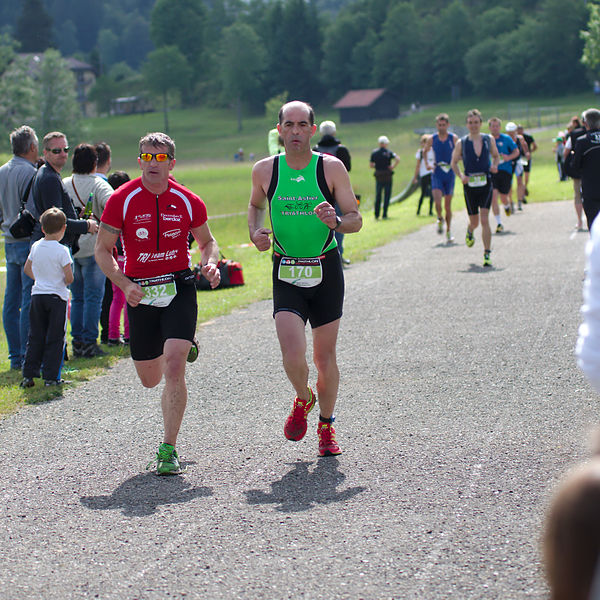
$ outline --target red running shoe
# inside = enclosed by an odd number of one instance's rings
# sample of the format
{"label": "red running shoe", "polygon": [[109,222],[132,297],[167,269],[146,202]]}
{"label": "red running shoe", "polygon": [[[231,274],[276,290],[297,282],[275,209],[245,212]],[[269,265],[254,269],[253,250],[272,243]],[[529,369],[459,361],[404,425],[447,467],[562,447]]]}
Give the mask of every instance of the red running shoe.
{"label": "red running shoe", "polygon": [[318,427],[319,451],[320,456],[329,456],[342,454],[342,452],[336,440],[335,429],[331,423],[318,422]]}
{"label": "red running shoe", "polygon": [[307,430],[307,416],[314,406],[316,401],[315,396],[311,388],[308,388],[309,394],[309,400],[304,400],[296,397],[291,412],[286,421],[284,427],[284,434],[287,439],[295,441],[301,440],[304,436]]}

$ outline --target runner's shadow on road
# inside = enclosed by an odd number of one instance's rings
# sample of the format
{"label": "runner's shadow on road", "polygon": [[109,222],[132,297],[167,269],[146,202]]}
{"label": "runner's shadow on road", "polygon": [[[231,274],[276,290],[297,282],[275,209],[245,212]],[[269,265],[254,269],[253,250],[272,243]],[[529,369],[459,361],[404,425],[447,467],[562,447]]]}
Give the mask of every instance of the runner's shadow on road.
{"label": "runner's shadow on road", "polygon": [[188,502],[197,498],[209,496],[214,492],[207,486],[193,487],[183,476],[157,476],[155,472],[149,472],[136,475],[120,484],[111,494],[99,496],[84,496],[80,498],[81,503],[86,507],[93,510],[121,510],[123,515],[131,517],[141,517],[150,515],[156,512],[157,508],[162,505],[179,504]]}
{"label": "runner's shadow on road", "polygon": [[326,504],[346,501],[366,490],[366,487],[358,486],[339,491],[337,489],[347,476],[338,470],[339,463],[337,458],[333,457],[318,459],[316,468],[311,471],[309,468],[315,461],[299,461],[291,464],[293,468],[280,479],[271,483],[271,492],[267,493],[258,489],[249,490],[245,492],[248,504],[273,504],[276,510],[283,512],[297,512],[309,510],[318,504]]}
{"label": "runner's shadow on road", "polygon": [[471,263],[467,269],[460,270],[459,272],[466,273],[485,273],[500,272],[506,269],[501,268],[493,267],[484,267],[478,264]]}

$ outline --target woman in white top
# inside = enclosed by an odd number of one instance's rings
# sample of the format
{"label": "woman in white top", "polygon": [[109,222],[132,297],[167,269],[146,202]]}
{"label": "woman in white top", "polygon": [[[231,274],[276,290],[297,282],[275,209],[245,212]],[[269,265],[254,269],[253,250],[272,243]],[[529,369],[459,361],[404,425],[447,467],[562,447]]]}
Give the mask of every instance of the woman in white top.
{"label": "woman in white top", "polygon": [[425,197],[429,197],[430,201],[429,206],[429,216],[432,216],[433,198],[431,182],[432,173],[435,167],[434,160],[434,153],[432,147],[424,154],[424,146],[429,136],[423,135],[420,141],[420,148],[416,153],[416,165],[413,183],[417,183],[420,179],[421,187],[421,195],[419,199],[416,215],[419,215],[422,203]]}

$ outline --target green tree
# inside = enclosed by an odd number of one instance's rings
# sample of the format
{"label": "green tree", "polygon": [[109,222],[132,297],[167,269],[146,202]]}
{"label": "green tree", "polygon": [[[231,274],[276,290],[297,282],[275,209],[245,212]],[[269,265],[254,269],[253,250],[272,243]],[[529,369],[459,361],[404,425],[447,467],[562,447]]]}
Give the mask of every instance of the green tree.
{"label": "green tree", "polygon": [[578,33],[585,27],[587,14],[583,0],[542,0],[536,16],[525,18],[518,29],[523,61],[522,77],[525,84],[522,91],[526,93],[548,94],[581,90],[586,82],[585,71],[580,61],[583,51],[583,42]]}
{"label": "green tree", "polygon": [[221,77],[224,94],[235,104],[238,123],[238,131],[242,131],[242,98],[249,99],[255,98],[259,95],[261,76],[265,62],[265,53],[262,45],[257,35],[251,27],[243,23],[237,22],[222,31],[221,54]]}
{"label": "green tree", "polygon": [[68,65],[57,50],[50,49],[43,53],[38,72],[35,76],[37,90],[38,124],[36,129],[44,135],[47,131],[60,130],[73,137],[79,137],[81,130],[81,109],[77,100],[75,78]]}
{"label": "green tree", "polygon": [[0,76],[2,75],[12,62],[15,56],[15,48],[18,44],[7,34],[0,34]]}
{"label": "green tree", "polygon": [[421,46],[420,28],[418,19],[413,5],[407,2],[403,2],[391,7],[382,28],[381,40],[375,48],[374,52],[373,75],[373,83],[378,87],[384,87],[396,93],[398,97],[407,100],[412,99],[415,92],[414,82],[418,75],[421,54],[414,51]]}
{"label": "green tree", "polygon": [[[329,99],[333,101],[353,87],[353,79],[354,69],[350,66],[353,56],[353,52],[358,42],[364,34],[364,13],[346,13],[335,19],[325,32],[323,48],[323,58],[321,71],[323,83]],[[360,87],[368,87],[364,85]]]}
{"label": "green tree", "polygon": [[4,141],[10,131],[23,124],[34,124],[37,116],[37,88],[29,71],[29,63],[25,58],[14,57],[10,64],[3,70],[0,79],[0,96],[3,100],[0,104],[0,127],[2,131],[1,140]]}
{"label": "green tree", "polygon": [[430,58],[428,65],[432,72],[432,81],[434,90],[439,94],[449,94],[451,85],[466,86],[466,80],[462,63],[462,59],[472,44],[474,39],[479,37],[472,32],[469,13],[461,0],[455,0],[442,10],[437,18],[432,37],[428,43],[430,50]]}
{"label": "green tree", "polygon": [[375,49],[379,40],[377,34],[374,30],[369,28],[366,31],[363,39],[356,44],[352,50],[350,63],[349,67],[351,71],[352,80],[352,88],[357,89],[368,88],[373,85],[373,73],[374,55]]}
{"label": "green tree", "polygon": [[169,133],[168,111],[169,97],[174,92],[180,92],[188,87],[192,72],[183,54],[174,46],[164,46],[151,52],[148,56],[142,70],[147,85],[150,90],[161,97],[163,106],[165,133]]}
{"label": "green tree", "polygon": [[187,59],[188,65],[192,67],[194,76],[201,76],[202,57],[204,46],[203,34],[206,15],[203,0],[177,0],[177,6],[175,11],[172,0],[157,0],[152,10],[150,25],[150,36],[154,44],[158,48],[169,45],[175,45],[183,56]]}
{"label": "green tree", "polygon": [[589,16],[586,30],[580,32],[580,36],[584,43],[583,51],[581,61],[594,75],[595,80],[600,64],[600,7],[596,4],[590,3],[588,6]]}
{"label": "green tree", "polygon": [[120,54],[119,49],[119,39],[115,32],[110,29],[103,29],[99,31],[98,38],[98,46],[100,54],[100,58],[104,69],[108,69],[114,64],[119,61]]}
{"label": "green tree", "polygon": [[46,10],[42,0],[22,0],[22,9],[16,23],[14,38],[20,43],[20,48],[21,52],[43,52],[53,45],[52,26],[52,18]]}

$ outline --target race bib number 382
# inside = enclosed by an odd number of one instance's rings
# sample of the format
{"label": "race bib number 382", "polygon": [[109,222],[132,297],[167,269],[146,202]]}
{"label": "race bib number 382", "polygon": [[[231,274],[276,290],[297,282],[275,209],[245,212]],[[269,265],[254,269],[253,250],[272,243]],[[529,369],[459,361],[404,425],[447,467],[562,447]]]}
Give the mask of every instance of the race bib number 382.
{"label": "race bib number 382", "polygon": [[282,257],[279,265],[278,278],[282,281],[289,283],[298,287],[314,287],[320,284],[322,280],[322,266],[320,258],[302,258]]}

